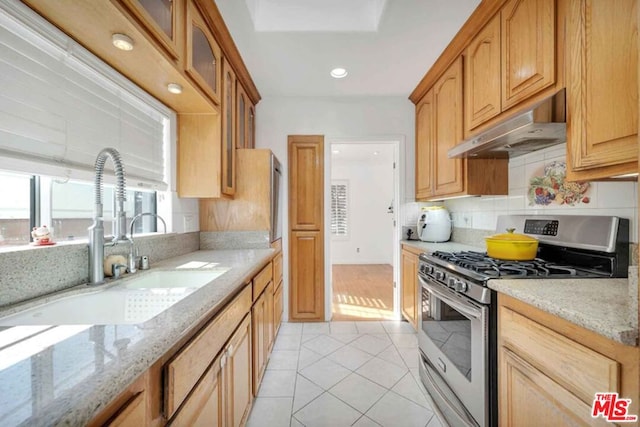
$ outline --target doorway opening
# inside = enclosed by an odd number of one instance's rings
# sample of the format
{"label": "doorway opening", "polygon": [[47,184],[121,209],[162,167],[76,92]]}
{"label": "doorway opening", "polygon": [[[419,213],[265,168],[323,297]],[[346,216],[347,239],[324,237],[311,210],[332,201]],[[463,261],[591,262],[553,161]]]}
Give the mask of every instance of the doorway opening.
{"label": "doorway opening", "polygon": [[331,320],[390,320],[399,318],[396,289],[398,258],[398,238],[397,234],[399,189],[398,176],[399,141],[341,142],[330,143],[329,207],[327,226],[329,237],[329,274],[331,286]]}

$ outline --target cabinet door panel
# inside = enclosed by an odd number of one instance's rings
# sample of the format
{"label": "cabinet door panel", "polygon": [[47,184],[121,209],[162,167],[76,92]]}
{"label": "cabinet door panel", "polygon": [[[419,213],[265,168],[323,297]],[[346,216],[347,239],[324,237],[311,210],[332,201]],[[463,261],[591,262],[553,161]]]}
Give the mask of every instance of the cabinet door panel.
{"label": "cabinet door panel", "polygon": [[462,85],[462,58],[458,58],[438,81],[434,87],[435,125],[434,163],[435,175],[435,182],[434,191],[435,195],[447,195],[459,193],[464,190],[463,169],[464,159],[448,159],[447,151],[462,141],[463,122]]}
{"label": "cabinet door panel", "polygon": [[321,230],[323,223],[323,179],[324,163],[323,140],[313,142],[310,137],[289,137],[289,182],[290,188],[289,192],[290,198],[289,202],[290,216],[290,230]]}
{"label": "cabinet door panel", "polygon": [[216,104],[220,104],[222,58],[221,51],[218,45],[209,30],[202,16],[194,3],[190,1],[187,6],[187,29],[186,33],[187,43],[185,70],[194,81]]}
{"label": "cabinet door panel", "polygon": [[[214,360],[212,365],[199,382],[174,418],[170,421],[169,425],[178,427],[185,426],[192,426],[203,427],[208,426],[215,427],[224,425],[223,420],[223,379],[222,370],[223,357],[219,357]],[[145,424],[138,424],[141,426]]]}
{"label": "cabinet door panel", "polygon": [[236,144],[236,148],[250,148],[248,138],[248,116],[249,104],[247,96],[239,81],[236,88],[236,133],[237,131]]}
{"label": "cabinet door panel", "polygon": [[564,426],[570,426],[609,425],[602,419],[592,419],[588,416],[591,412],[590,404],[585,403],[546,376],[512,352],[502,347],[500,353],[500,408],[499,413],[500,425],[517,427],[521,426],[525,427],[532,425],[532,420],[544,420],[545,425]]}
{"label": "cabinet door panel", "polygon": [[181,0],[117,0],[133,17],[137,21],[142,23],[148,34],[153,38],[157,45],[167,53],[176,61],[179,57],[178,45],[185,40],[179,38],[183,32],[181,26],[183,4]]}
{"label": "cabinet door panel", "polygon": [[236,138],[235,100],[236,80],[235,74],[226,60],[223,63],[223,94],[222,117],[222,143],[223,147],[222,160],[222,193],[229,196],[233,196],[235,192],[235,186]]}
{"label": "cabinet door panel", "polygon": [[501,11],[502,65],[503,86],[502,95],[502,109],[504,110],[516,104],[522,100],[555,83],[555,0],[510,0]]}
{"label": "cabinet door panel", "polygon": [[433,170],[432,164],[433,156],[434,134],[434,114],[433,91],[429,91],[416,107],[416,162],[415,166],[416,170],[416,199],[422,199],[431,196],[433,192],[433,182],[432,184]]}
{"label": "cabinet door panel", "polygon": [[283,287],[281,282],[275,291],[274,298],[274,341],[277,334],[282,321],[283,307]]}
{"label": "cabinet door panel", "polygon": [[638,124],[638,87],[637,0],[619,0],[607,2],[589,0],[585,1],[572,0],[570,4],[568,27],[567,95],[569,116],[567,121],[569,162],[572,170],[577,171],[616,165],[622,169],[596,174],[591,177],[605,177],[614,174],[631,173],[637,171],[638,144],[637,140]]}
{"label": "cabinet door panel", "polygon": [[258,299],[254,303],[252,310],[252,332],[253,388],[253,395],[257,396],[260,384],[265,367],[267,355],[266,340],[266,300],[265,293],[262,293]]}
{"label": "cabinet door panel", "polygon": [[321,232],[313,231],[292,231],[290,240],[291,250],[290,277],[291,283],[290,314],[291,320],[324,320],[324,273],[323,237]]}
{"label": "cabinet door panel", "polygon": [[465,129],[468,133],[478,126],[501,112],[501,74],[500,21],[500,15],[498,14],[483,28],[466,49],[465,58]]}
{"label": "cabinet door panel", "polygon": [[227,363],[225,368],[228,380],[226,384],[227,408],[227,425],[233,427],[237,427],[241,425],[248,414],[248,410],[252,399],[251,352],[251,318],[247,316],[234,335],[231,339],[227,347]]}
{"label": "cabinet door panel", "polygon": [[417,329],[417,295],[418,290],[417,277],[417,256],[409,252],[402,250],[402,292],[401,305],[402,312],[406,319]]}

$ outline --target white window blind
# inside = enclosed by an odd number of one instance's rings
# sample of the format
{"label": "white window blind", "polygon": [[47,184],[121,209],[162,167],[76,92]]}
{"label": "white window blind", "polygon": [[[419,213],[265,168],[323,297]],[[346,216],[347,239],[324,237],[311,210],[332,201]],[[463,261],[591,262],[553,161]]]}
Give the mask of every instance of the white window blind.
{"label": "white window blind", "polygon": [[[15,1],[8,1],[0,6],[0,130],[0,168],[14,171],[81,179],[92,177],[96,156],[104,147],[115,147],[121,154],[125,168],[128,186],[152,188],[162,190],[168,188],[165,168],[164,143],[171,112],[161,104],[27,8]],[[108,161],[106,165],[107,173],[112,163]]]}
{"label": "white window blind", "polygon": [[333,181],[331,187],[331,234],[334,236],[348,236],[348,183],[345,181]]}

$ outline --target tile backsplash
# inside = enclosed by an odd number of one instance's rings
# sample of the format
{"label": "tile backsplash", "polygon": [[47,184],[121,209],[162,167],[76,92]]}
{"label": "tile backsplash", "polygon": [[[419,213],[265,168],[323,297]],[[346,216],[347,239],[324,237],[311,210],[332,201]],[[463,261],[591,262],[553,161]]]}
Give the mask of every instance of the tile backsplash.
{"label": "tile backsplash", "polygon": [[[575,205],[559,204],[560,200],[545,200],[549,205],[531,204],[535,201],[530,200],[530,181],[532,176],[539,176],[545,167],[555,162],[564,162],[566,158],[566,145],[562,144],[511,159],[509,163],[509,194],[505,196],[482,196],[448,200],[444,203],[451,213],[454,228],[495,231],[496,223],[498,215],[513,214],[524,214],[539,215],[543,214],[564,215],[606,215],[619,216],[630,220],[631,241],[638,243],[638,211],[637,182],[617,181],[591,182],[583,197],[578,198]],[[531,192],[531,198],[535,198],[535,187]],[[543,190],[539,190],[541,199]],[[415,210],[420,211],[418,206]]]}

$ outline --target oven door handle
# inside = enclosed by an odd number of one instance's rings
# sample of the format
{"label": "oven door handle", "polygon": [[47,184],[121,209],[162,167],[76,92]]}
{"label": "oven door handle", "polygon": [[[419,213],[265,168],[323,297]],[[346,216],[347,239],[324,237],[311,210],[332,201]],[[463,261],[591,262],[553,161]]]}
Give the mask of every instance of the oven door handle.
{"label": "oven door handle", "polygon": [[449,296],[429,284],[423,277],[419,276],[419,280],[422,286],[427,289],[427,291],[433,294],[438,298],[442,300],[463,314],[470,317],[475,320],[482,318],[482,311],[473,306],[462,303],[454,300]]}

